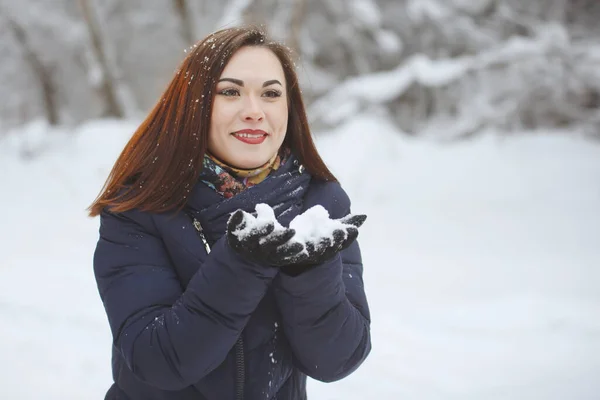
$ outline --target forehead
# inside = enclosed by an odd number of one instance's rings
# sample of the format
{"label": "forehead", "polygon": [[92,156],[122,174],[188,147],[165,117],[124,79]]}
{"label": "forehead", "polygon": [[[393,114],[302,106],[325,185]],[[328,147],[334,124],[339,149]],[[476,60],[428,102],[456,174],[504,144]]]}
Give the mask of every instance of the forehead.
{"label": "forehead", "polygon": [[241,79],[245,81],[255,80],[261,84],[266,80],[279,79],[283,84],[284,72],[281,63],[278,58],[270,49],[263,47],[259,47],[245,46],[236,51],[226,65],[220,77],[225,77]]}

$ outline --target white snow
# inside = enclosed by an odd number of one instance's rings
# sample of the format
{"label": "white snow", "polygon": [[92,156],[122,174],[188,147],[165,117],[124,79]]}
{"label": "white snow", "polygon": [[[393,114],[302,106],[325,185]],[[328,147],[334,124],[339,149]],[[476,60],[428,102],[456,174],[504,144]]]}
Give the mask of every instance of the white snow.
{"label": "white snow", "polygon": [[382,16],[378,5],[372,0],[355,0],[357,1],[350,2],[348,11],[355,23],[358,23],[373,30],[379,29],[382,21]]}
{"label": "white snow", "polygon": [[[448,58],[433,58],[427,54],[417,53],[408,57],[394,69],[349,77],[310,105],[309,112],[312,121],[324,122],[328,126],[335,126],[355,116],[359,111],[374,105],[388,104],[399,98],[414,85],[430,88],[441,88],[460,81],[471,73],[489,73],[500,66],[512,65],[517,60],[528,60],[538,67],[548,64],[544,55],[551,54],[557,50],[571,47],[564,27],[550,24],[543,29],[538,30],[533,38],[514,37],[477,54]],[[451,131],[455,137],[478,126],[495,126],[489,122],[506,118],[519,103],[513,98],[519,90],[512,87],[522,81],[521,86],[528,84],[524,80],[530,80],[531,76],[518,69],[507,72],[506,81],[497,87],[493,85],[483,90],[469,93],[468,114],[457,117],[453,113],[443,130]],[[427,9],[438,3],[427,1],[415,3],[415,7]],[[444,114],[433,116],[427,123],[436,118],[444,118]],[[548,74],[539,73],[537,79],[543,79]],[[460,102],[454,105],[462,110],[464,105]],[[506,98],[501,103],[498,96]],[[428,129],[422,129],[425,133],[429,134]],[[434,131],[439,129],[436,123]],[[508,89],[512,90],[501,96]],[[332,109],[331,104],[337,105]]]}
{"label": "white snow", "polygon": [[260,203],[255,206],[256,217],[248,212],[243,212],[243,220],[244,228],[236,230],[232,232],[239,240],[244,240],[249,235],[264,228],[267,224],[272,223],[274,224],[274,228],[273,232],[265,237],[260,239],[261,242],[268,241],[270,237],[277,234],[285,229],[277,220],[273,209],[268,204]]}
{"label": "white snow", "polygon": [[[600,391],[600,207],[600,144],[587,142],[570,133],[535,132],[499,137],[488,134],[470,141],[444,145],[400,135],[384,117],[355,115],[336,131],[317,136],[317,146],[354,201],[352,212],[368,214],[368,222],[360,228],[359,240],[364,258],[364,282],[371,305],[373,352],[363,366],[347,379],[328,385],[309,380],[310,399],[320,400],[356,399],[481,400],[596,400]],[[136,127],[136,122],[96,121],[71,132],[49,131],[42,125],[30,125],[27,139],[20,140],[14,135],[0,140],[0,307],[0,352],[2,364],[0,399],[38,400],[102,398],[110,383],[110,332],[93,276],[92,258],[97,238],[98,220],[86,218],[85,209],[97,194],[124,143]],[[36,158],[20,158],[23,148],[35,150]]]}
{"label": "white snow", "polygon": [[435,1],[427,0],[409,0],[406,9],[409,16],[415,21],[422,21],[430,19],[433,20],[447,20],[452,14],[452,10],[447,6]]}
{"label": "white snow", "polygon": [[328,211],[322,205],[317,205],[308,209],[303,213],[295,217],[290,223],[290,228],[295,229],[295,233],[293,240],[300,243],[306,244],[306,242],[320,243],[322,238],[329,238],[333,239],[333,235],[334,231],[339,230],[346,232],[346,227],[351,226],[338,220],[330,219]]}
{"label": "white snow", "polygon": [[[322,239],[327,238],[333,239],[333,234],[337,229],[347,233],[347,227],[354,227],[350,224],[344,223],[344,219],[340,220],[331,219],[327,210],[322,205],[317,205],[308,209],[301,214],[293,218],[288,227],[296,230],[294,235],[289,241],[302,244],[306,249],[306,243],[310,242],[318,246],[322,244]],[[275,227],[272,233],[261,239],[261,242],[268,241],[270,237],[286,229],[277,220],[273,209],[267,204],[260,203],[255,206],[256,213],[256,217],[249,213],[243,211],[243,228],[231,232],[240,240],[242,240],[252,233],[263,228],[269,223],[273,223]]]}
{"label": "white snow", "polygon": [[[474,63],[471,57],[466,57],[450,59],[433,60],[425,55],[419,54],[411,57],[405,62],[393,70],[362,75],[350,78],[339,85],[328,94],[315,101],[310,107],[310,114],[312,119],[321,118],[328,124],[335,125],[355,114],[362,103],[375,104],[387,103],[398,97],[416,82],[429,87],[445,85],[462,76],[473,67]],[[329,104],[336,104],[335,110],[331,108]]]}
{"label": "white snow", "polygon": [[[333,238],[333,232],[336,230],[341,230],[345,232],[347,228],[352,226],[339,220],[330,219],[328,211],[322,205],[317,205],[310,208],[303,213],[295,217],[290,223],[289,228],[295,229],[295,233],[291,241],[300,243],[306,246],[306,242],[320,243],[322,238]],[[259,230],[269,223],[273,223],[275,227],[274,231],[260,241],[266,241],[271,236],[280,232],[285,229],[277,220],[273,209],[268,204],[260,203],[255,206],[256,217],[249,213],[243,211],[243,218],[244,228],[231,232],[241,241],[250,234]]]}
{"label": "white snow", "polygon": [[375,32],[375,39],[381,50],[387,53],[401,53],[403,50],[403,44],[400,38],[391,31],[389,30],[381,29]]}
{"label": "white snow", "polygon": [[[244,240],[249,235],[257,230],[262,230],[269,222],[277,222],[273,210],[266,204],[258,204],[254,207],[258,215],[256,217],[249,213],[243,211],[243,221],[242,219],[243,228],[231,232],[240,240]],[[279,224],[279,228],[283,229]]]}

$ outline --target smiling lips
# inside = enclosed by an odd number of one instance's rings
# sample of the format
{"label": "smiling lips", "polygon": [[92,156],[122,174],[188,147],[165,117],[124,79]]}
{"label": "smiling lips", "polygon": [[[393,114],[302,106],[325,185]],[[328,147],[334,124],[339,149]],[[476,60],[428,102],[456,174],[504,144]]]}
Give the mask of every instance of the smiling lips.
{"label": "smiling lips", "polygon": [[233,133],[233,136],[237,139],[245,143],[254,145],[263,143],[268,136],[268,134],[264,131],[260,130],[244,129],[246,130],[241,130]]}

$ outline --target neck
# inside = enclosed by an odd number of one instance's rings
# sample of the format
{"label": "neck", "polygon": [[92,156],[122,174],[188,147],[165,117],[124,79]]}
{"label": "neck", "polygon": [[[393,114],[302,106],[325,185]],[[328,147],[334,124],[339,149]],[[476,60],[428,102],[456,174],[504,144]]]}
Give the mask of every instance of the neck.
{"label": "neck", "polygon": [[275,153],[266,163],[256,167],[252,168],[241,168],[225,162],[207,151],[207,156],[211,159],[218,165],[232,174],[241,177],[249,177],[257,175],[273,166],[276,162],[278,157],[278,153]]}
{"label": "neck", "polygon": [[274,171],[280,168],[286,161],[290,155],[290,150],[282,147],[281,151],[277,152],[268,162],[256,168],[248,169],[242,169],[229,165],[211,154],[207,152],[204,156],[203,166],[200,179],[226,198],[234,196],[250,187],[260,183],[264,180]]}

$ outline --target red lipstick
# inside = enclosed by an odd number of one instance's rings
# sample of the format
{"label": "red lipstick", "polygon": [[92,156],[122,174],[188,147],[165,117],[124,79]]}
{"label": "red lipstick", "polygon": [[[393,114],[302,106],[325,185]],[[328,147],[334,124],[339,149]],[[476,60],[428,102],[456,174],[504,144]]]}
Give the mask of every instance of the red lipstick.
{"label": "red lipstick", "polygon": [[243,130],[237,131],[233,133],[234,137],[239,140],[247,144],[253,144],[251,145],[259,144],[263,143],[268,136],[267,132],[261,130],[245,129]]}

